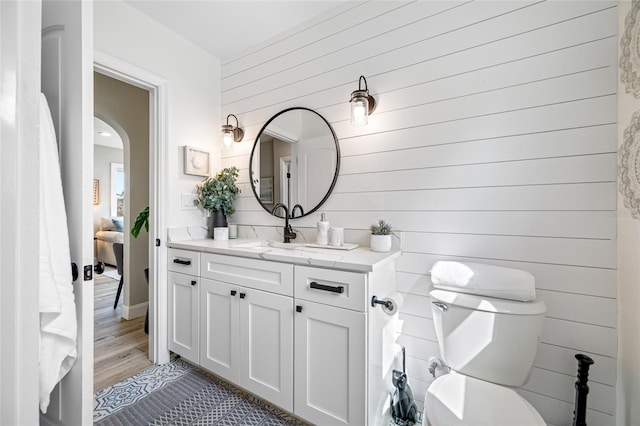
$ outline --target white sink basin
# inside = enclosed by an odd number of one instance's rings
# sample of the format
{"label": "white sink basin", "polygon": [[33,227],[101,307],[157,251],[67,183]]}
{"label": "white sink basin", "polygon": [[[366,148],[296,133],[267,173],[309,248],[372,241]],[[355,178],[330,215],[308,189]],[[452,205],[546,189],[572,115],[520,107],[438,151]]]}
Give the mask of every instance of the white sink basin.
{"label": "white sink basin", "polygon": [[261,249],[271,248],[286,249],[292,250],[304,246],[304,244],[296,243],[288,243],[269,241],[253,241],[255,242],[243,243],[231,246],[234,248]]}

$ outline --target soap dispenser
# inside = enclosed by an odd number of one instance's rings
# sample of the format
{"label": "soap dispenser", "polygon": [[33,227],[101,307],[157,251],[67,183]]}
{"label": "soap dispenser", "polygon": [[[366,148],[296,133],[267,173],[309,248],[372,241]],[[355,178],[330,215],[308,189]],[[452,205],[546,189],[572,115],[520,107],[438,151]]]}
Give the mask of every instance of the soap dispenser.
{"label": "soap dispenser", "polygon": [[330,225],[329,222],[325,221],[325,213],[321,213],[321,220],[317,224],[317,238],[316,243],[319,245],[328,245],[328,233]]}

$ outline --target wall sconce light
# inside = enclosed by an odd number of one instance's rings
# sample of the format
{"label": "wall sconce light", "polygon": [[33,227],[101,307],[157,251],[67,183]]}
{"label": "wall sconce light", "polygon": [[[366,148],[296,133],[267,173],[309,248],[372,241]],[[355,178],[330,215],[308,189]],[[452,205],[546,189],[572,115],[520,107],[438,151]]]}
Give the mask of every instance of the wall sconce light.
{"label": "wall sconce light", "polygon": [[[376,102],[374,98],[369,94],[366,80],[364,76],[360,76],[359,81],[359,89],[352,92],[350,101],[351,105],[351,124],[355,126],[362,126],[368,124],[368,116],[375,110]],[[362,83],[364,80],[364,89],[362,89]]]}
{"label": "wall sconce light", "polygon": [[[227,148],[231,146],[233,142],[241,142],[244,136],[244,132],[239,126],[238,120],[236,116],[230,113],[227,117],[226,125],[222,125],[223,141],[223,146]],[[230,125],[229,122],[229,117],[234,117],[236,121],[236,126]]]}

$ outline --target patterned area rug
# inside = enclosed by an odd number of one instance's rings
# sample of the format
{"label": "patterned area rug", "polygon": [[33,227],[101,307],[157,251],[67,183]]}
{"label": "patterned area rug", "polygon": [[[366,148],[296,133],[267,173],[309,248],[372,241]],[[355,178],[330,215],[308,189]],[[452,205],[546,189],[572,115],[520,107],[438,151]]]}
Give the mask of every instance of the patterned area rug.
{"label": "patterned area rug", "polygon": [[94,405],[94,425],[255,425],[266,426],[289,425],[305,425],[300,420],[266,404],[257,398],[243,392],[213,375],[182,360],[178,359],[166,364],[152,367],[126,380],[96,394]]}

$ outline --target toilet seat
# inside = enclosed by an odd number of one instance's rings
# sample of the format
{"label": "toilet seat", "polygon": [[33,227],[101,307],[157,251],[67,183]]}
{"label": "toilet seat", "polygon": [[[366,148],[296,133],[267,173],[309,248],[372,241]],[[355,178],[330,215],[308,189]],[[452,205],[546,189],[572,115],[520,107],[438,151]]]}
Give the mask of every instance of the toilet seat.
{"label": "toilet seat", "polygon": [[546,424],[540,415],[531,404],[510,388],[453,372],[436,379],[429,387],[425,399],[424,425],[437,426],[482,426],[542,426]]}

